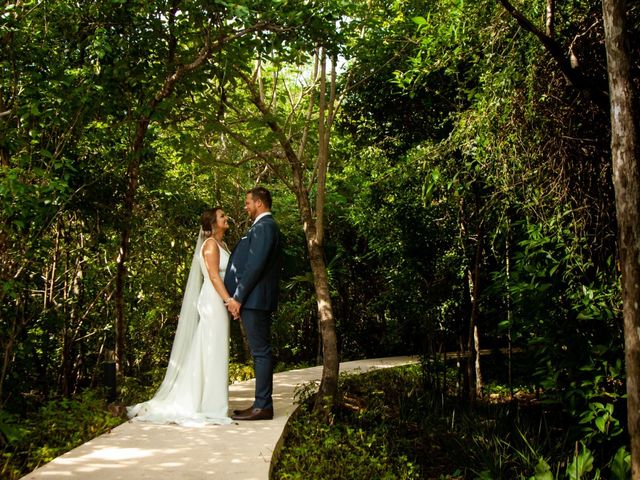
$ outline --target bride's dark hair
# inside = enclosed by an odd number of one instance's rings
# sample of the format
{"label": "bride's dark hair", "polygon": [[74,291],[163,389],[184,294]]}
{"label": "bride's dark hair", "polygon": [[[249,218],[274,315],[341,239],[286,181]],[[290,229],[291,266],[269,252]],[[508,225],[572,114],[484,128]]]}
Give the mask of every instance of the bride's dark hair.
{"label": "bride's dark hair", "polygon": [[206,209],[201,216],[201,227],[205,237],[209,237],[213,233],[215,233],[215,225],[217,218],[217,211],[222,210],[222,207],[215,207],[210,209]]}

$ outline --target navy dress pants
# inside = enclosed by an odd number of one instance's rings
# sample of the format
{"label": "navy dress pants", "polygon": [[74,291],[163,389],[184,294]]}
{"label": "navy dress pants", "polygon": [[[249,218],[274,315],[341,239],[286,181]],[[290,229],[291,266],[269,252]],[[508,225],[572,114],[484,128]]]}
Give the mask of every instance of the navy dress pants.
{"label": "navy dress pants", "polygon": [[256,379],[254,408],[268,408],[273,406],[272,400],[273,380],[273,366],[271,342],[271,330],[272,312],[268,311],[242,308],[241,317],[251,352],[253,357],[255,374]]}

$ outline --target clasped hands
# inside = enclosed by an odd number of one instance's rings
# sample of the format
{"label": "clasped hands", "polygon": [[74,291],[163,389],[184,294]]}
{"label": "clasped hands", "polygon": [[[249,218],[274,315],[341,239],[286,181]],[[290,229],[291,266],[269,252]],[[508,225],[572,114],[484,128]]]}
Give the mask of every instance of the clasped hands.
{"label": "clasped hands", "polygon": [[238,301],[233,298],[231,298],[226,302],[226,306],[229,312],[235,320],[239,320],[240,319],[240,315],[241,305]]}

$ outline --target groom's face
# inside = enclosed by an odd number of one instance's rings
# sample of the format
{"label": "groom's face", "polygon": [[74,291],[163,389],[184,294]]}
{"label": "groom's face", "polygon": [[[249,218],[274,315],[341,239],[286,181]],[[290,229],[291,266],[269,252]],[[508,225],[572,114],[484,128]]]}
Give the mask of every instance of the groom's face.
{"label": "groom's face", "polygon": [[253,198],[252,194],[250,193],[246,195],[245,204],[245,209],[252,221],[257,217],[258,209],[258,204]]}

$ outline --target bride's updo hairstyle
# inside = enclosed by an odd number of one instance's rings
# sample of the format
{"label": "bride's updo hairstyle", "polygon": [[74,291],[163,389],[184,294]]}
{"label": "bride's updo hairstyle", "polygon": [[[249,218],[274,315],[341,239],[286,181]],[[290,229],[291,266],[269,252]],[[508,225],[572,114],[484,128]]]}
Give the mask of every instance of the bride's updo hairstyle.
{"label": "bride's updo hairstyle", "polygon": [[215,207],[210,209],[206,209],[201,216],[201,227],[205,238],[210,236],[217,231],[215,226],[217,218],[217,212],[223,208],[219,207]]}

